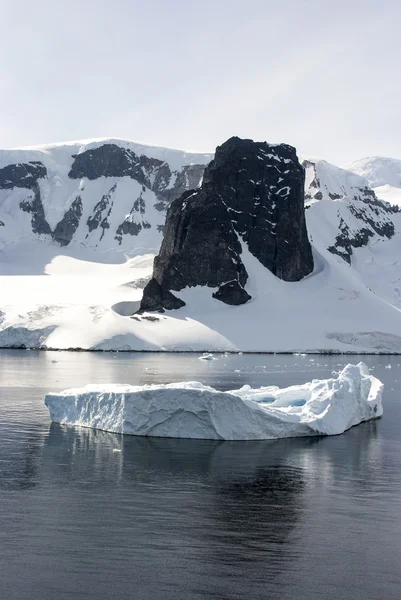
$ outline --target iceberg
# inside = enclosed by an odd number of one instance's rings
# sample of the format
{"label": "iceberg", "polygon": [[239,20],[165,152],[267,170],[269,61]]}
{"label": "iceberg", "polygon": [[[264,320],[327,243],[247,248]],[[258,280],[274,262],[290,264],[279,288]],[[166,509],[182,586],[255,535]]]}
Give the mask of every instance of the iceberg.
{"label": "iceberg", "polygon": [[201,360],[214,360],[214,355],[210,353],[204,353],[203,355],[198,358]]}
{"label": "iceberg", "polygon": [[341,434],[349,428],[362,422],[380,417],[383,413],[381,398],[383,383],[370,374],[364,362],[357,365],[348,365],[334,378],[319,380],[282,389],[272,386],[254,389],[249,386],[226,392],[220,391],[197,382],[185,382],[169,384],[134,386],[122,384],[94,385],[47,394],[45,399],[52,421],[62,424],[94,428],[116,433],[143,436],[230,440],[257,440],[304,436]]}

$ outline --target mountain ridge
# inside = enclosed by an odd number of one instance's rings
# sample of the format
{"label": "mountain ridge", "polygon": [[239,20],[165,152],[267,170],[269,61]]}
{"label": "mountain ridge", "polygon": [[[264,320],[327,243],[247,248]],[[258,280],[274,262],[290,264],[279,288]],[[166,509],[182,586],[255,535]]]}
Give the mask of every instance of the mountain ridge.
{"label": "mountain ridge", "polygon": [[[61,145],[33,150],[0,151],[0,173],[3,168],[0,195],[0,338],[0,347],[21,347],[74,348],[100,350],[177,350],[385,352],[401,352],[401,262],[397,258],[401,252],[401,218],[396,205],[384,202],[378,188],[372,188],[366,178],[321,160],[307,159],[305,188],[306,204],[305,216],[314,259],[314,272],[296,282],[283,281],[265,267],[241,238],[238,252],[248,277],[246,284],[247,302],[241,305],[228,305],[221,301],[221,293],[226,299],[239,290],[204,287],[195,281],[173,294],[183,308],[157,315],[146,312],[129,318],[139,308],[144,287],[152,275],[152,259],[161,246],[167,208],[183,194],[196,193],[203,180],[204,167],[214,155],[195,155],[156,147],[158,155],[143,154],[140,146],[127,141],[116,144],[93,140],[87,145]],[[233,218],[245,237],[245,229],[233,212]]]}

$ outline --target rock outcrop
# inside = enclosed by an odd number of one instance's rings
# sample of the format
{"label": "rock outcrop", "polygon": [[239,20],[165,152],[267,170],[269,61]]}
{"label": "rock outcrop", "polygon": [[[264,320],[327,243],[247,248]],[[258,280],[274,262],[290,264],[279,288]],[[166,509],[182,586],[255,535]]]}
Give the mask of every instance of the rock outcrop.
{"label": "rock outcrop", "polygon": [[196,188],[202,179],[205,164],[212,159],[212,155],[188,153],[171,149],[149,147],[121,140],[111,140],[103,142],[76,143],[38,148],[14,150],[0,150],[0,246],[14,240],[16,222],[20,221],[21,226],[18,234],[21,239],[36,238],[63,246],[73,243],[108,251],[113,248],[129,254],[137,253],[137,249],[155,253],[160,247],[166,211],[172,200],[182,195],[186,190]]}
{"label": "rock outcrop", "polygon": [[305,191],[305,201],[308,212],[308,224],[310,231],[324,231],[326,248],[332,253],[337,255],[350,264],[355,249],[367,246],[371,240],[380,239],[390,239],[395,234],[394,215],[399,212],[399,207],[378,199],[374,191],[370,188],[366,179],[352,172],[337,167],[323,160],[304,160],[303,165],[306,170],[308,184]]}
{"label": "rock outcrop", "polygon": [[19,202],[19,206],[22,211],[31,214],[31,221],[32,233],[40,235],[47,235],[51,234],[51,229],[45,217],[44,208],[42,203],[39,185],[38,181],[46,177],[47,173],[46,167],[39,161],[30,161],[26,163],[10,164],[0,169],[0,190],[11,190],[14,188],[19,188],[27,190],[27,196]]}
{"label": "rock outcrop", "polygon": [[297,158],[295,148],[285,144],[272,145],[233,137],[216,149],[215,159],[206,167],[202,187],[185,193],[172,203],[167,213],[164,237],[159,255],[155,258],[153,278],[145,289],[140,311],[169,309],[161,300],[167,291],[178,291],[190,286],[206,286],[217,289],[212,296],[228,304],[243,304],[251,298],[244,288],[249,276],[241,257],[243,244],[268,269],[276,276],[286,281],[298,281],[313,271],[313,258],[306,228],[304,209],[304,171]]}
{"label": "rock outcrop", "polygon": [[[154,206],[161,212],[166,210],[172,200],[178,197],[187,190],[197,187],[203,175],[204,165],[200,164],[185,165],[179,170],[172,170],[166,161],[136,153],[131,149],[112,143],[107,143],[98,147],[90,149],[73,156],[74,161],[68,174],[70,179],[79,179],[86,178],[91,181],[104,177],[113,178],[128,177],[137,182],[143,187],[143,191],[149,189],[155,194],[157,201]],[[134,204],[131,214],[139,212],[139,208]],[[134,233],[127,232],[137,236],[136,230]]]}

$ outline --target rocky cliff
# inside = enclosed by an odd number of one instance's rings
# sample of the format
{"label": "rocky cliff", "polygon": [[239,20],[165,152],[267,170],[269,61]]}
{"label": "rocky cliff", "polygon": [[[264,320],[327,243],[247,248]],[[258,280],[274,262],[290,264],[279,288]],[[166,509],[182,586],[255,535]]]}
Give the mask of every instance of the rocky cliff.
{"label": "rocky cliff", "polygon": [[157,251],[160,245],[167,207],[176,198],[188,189],[197,187],[202,179],[205,164],[211,160],[212,155],[193,154],[174,150],[145,146],[120,140],[100,141],[64,144],[38,148],[0,151],[0,248],[19,239],[37,239],[65,247],[75,242],[82,246],[107,250],[114,248],[130,254],[145,251]]}
{"label": "rocky cliff", "polygon": [[391,239],[395,233],[395,217],[399,211],[399,207],[378,199],[374,190],[370,188],[366,179],[354,173],[330,164],[323,160],[304,160],[303,165],[306,171],[305,204],[307,209],[307,219],[308,229],[314,241],[319,237],[322,244],[332,253],[337,255],[351,265],[355,249],[363,247],[378,240],[384,240]]}
{"label": "rocky cliff", "polygon": [[159,254],[155,259],[153,278],[144,291],[140,311],[178,308],[184,304],[170,292],[188,287],[205,286],[215,289],[213,296],[227,304],[242,304],[251,299],[245,288],[248,274],[242,259],[243,244],[272,274],[285,281],[298,281],[313,271],[313,258],[305,224],[304,201],[304,170],[299,162],[294,148],[285,144],[274,145],[233,137],[216,149],[215,159],[206,167],[202,185],[199,189],[187,192],[172,203],[167,213],[164,237]]}

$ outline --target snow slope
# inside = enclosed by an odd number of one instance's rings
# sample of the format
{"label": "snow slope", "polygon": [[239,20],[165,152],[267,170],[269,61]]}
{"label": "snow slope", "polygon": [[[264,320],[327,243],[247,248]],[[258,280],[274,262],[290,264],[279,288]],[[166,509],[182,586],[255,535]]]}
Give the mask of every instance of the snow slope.
{"label": "snow slope", "polygon": [[312,235],[313,239],[350,263],[355,249],[365,247],[368,243],[379,239],[384,240],[390,239],[395,233],[394,218],[397,210],[379,200],[365,178],[330,164],[322,160],[304,160],[305,173],[306,177],[305,194],[308,228]]}
{"label": "snow slope", "polygon": [[[401,312],[367,288],[358,273],[337,256],[322,248],[320,253],[314,252],[315,272],[298,283],[283,282],[270,273],[248,252],[244,244],[243,259],[250,278],[247,288],[253,299],[244,306],[228,307],[212,297],[210,288],[189,288],[176,294],[188,303],[183,309],[159,314],[128,317],[138,306],[142,291],[135,283],[151,275],[151,257],[132,259],[121,265],[94,264],[67,257],[56,257],[47,267],[48,276],[11,276],[3,278],[4,299],[0,319],[0,346],[24,345],[31,347],[102,349],[107,350],[149,350],[314,351],[329,350],[338,351],[401,352]],[[32,290],[27,298],[26,289]]]}
{"label": "snow slope", "polygon": [[93,385],[46,395],[45,400],[52,420],[58,423],[88,427],[124,434],[159,437],[236,440],[272,439],[313,435],[336,435],[364,421],[380,417],[383,412],[381,401],[383,384],[370,374],[364,363],[356,365],[347,365],[335,379],[315,380],[308,384],[281,389],[273,386],[256,389],[245,386],[239,390],[221,392],[196,382],[189,382],[158,385],[133,386],[117,384],[98,387]]}
{"label": "snow slope", "polygon": [[212,155],[189,153],[177,150],[147,146],[121,140],[104,139],[30,148],[0,151],[0,250],[21,240],[41,240],[57,246],[73,245],[107,252],[111,250],[132,255],[156,251],[160,246],[166,208],[170,201],[187,189],[197,187],[202,177],[204,165],[211,160]]}
{"label": "snow slope", "polygon": [[397,206],[401,206],[401,160],[383,157],[369,157],[348,164],[345,168],[355,173],[364,177],[379,198]]}
{"label": "snow slope", "polygon": [[[150,176],[167,165],[171,175],[163,171],[167,188],[172,190],[180,176],[188,184],[201,177],[198,167],[191,175],[184,168],[204,164],[212,155],[196,155],[160,148],[152,148],[118,140],[100,140],[87,143],[75,143],[1,152],[0,170],[9,164],[40,162],[47,168],[47,178],[38,184],[46,218],[53,233],[75,193],[82,195],[83,214],[69,244],[61,246],[51,235],[33,233],[32,214],[20,209],[23,195],[35,194],[35,188],[8,187],[6,178],[0,191],[0,221],[7,221],[0,229],[0,347],[45,347],[62,349],[75,348],[103,350],[174,350],[401,352],[401,214],[379,203],[364,177],[322,161],[306,159],[307,225],[314,252],[315,268],[313,273],[298,283],[283,282],[275,277],[256,260],[243,244],[244,263],[250,276],[246,288],[252,299],[245,306],[229,307],[211,297],[212,289],[190,288],[176,294],[188,303],[183,309],[160,314],[129,317],[138,307],[144,285],[151,275],[153,255],[158,250],[162,234],[157,227],[162,225],[168,201],[162,184]],[[92,177],[99,166],[107,170],[112,162],[86,153],[101,148],[106,144],[118,147],[117,152],[129,150],[128,175]],[[134,224],[150,223],[150,228],[142,227],[137,235],[123,234],[121,244],[115,237],[120,221],[129,215],[139,187],[143,199],[134,215]],[[75,154],[89,158],[84,164],[89,177],[75,179],[70,177]],[[115,184],[113,201],[96,213],[95,207]],[[89,231],[88,221],[91,217],[98,226]],[[151,158],[164,163],[148,163]]]}
{"label": "snow slope", "polygon": [[346,169],[364,177],[369,183],[372,188],[376,188],[385,185],[389,185],[394,187],[401,188],[401,160],[384,157],[368,157],[352,162],[345,166]]}

